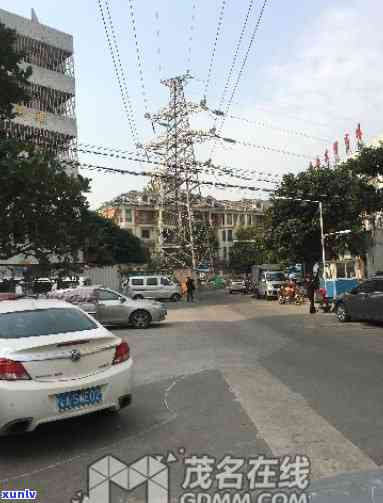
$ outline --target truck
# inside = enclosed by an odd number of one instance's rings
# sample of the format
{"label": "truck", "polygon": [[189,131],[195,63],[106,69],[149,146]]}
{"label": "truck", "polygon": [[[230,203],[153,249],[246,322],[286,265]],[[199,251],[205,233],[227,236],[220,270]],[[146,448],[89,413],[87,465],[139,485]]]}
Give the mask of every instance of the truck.
{"label": "truck", "polygon": [[252,278],[257,298],[263,298],[268,299],[277,298],[279,289],[286,280],[286,276],[282,267],[278,264],[263,264],[261,265],[256,265],[252,266]]}

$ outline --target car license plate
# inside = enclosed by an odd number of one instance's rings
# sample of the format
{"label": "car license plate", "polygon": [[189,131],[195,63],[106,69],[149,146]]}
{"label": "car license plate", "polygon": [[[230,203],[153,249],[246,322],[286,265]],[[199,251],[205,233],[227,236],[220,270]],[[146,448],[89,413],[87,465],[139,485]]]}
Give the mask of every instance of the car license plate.
{"label": "car license plate", "polygon": [[60,412],[81,408],[85,406],[91,406],[99,404],[103,400],[101,388],[99,385],[94,387],[79,390],[61,393],[56,395],[56,400],[57,406]]}

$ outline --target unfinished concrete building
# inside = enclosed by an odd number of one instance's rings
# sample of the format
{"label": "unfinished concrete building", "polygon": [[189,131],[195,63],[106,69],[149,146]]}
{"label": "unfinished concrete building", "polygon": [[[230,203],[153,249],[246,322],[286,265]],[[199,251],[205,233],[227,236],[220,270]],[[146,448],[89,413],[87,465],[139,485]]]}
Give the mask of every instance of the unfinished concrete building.
{"label": "unfinished concrete building", "polygon": [[[4,122],[1,126],[9,136],[18,138],[22,141],[29,141],[46,149],[50,149],[60,158],[68,160],[76,160],[76,155],[72,149],[76,145],[77,129],[75,110],[75,84],[73,54],[73,36],[47,26],[40,23],[32,8],[31,20],[0,9],[0,22],[16,31],[17,38],[16,43],[17,49],[25,53],[25,64],[31,65],[33,72],[30,79],[32,98],[28,103],[21,103],[15,104],[16,118],[11,121]],[[76,168],[68,166],[68,171],[77,172]]]}

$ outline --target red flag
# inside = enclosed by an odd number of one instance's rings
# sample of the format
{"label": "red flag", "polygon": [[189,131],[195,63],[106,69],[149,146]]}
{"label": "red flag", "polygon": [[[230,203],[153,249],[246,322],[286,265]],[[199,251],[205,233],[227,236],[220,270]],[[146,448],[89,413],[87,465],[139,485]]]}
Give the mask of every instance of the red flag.
{"label": "red flag", "polygon": [[358,123],[356,131],[356,138],[358,142],[362,142],[362,138],[363,134],[361,128],[360,123]]}
{"label": "red flag", "polygon": [[338,155],[338,150],[339,146],[338,145],[338,141],[335,141],[333,144],[333,153],[336,158]]}
{"label": "red flag", "polygon": [[328,167],[329,163],[329,153],[327,148],[324,155],[325,163]]}
{"label": "red flag", "polygon": [[350,140],[349,135],[347,132],[344,137],[344,139],[346,150],[347,155],[350,151]]}

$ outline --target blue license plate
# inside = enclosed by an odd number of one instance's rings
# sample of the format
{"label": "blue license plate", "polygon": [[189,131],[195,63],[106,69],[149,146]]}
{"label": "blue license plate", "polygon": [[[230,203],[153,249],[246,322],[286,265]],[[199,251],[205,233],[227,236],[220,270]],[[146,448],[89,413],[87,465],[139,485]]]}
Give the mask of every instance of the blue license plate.
{"label": "blue license plate", "polygon": [[60,412],[66,411],[99,404],[103,400],[101,388],[99,385],[94,387],[79,390],[61,393],[56,395],[56,400],[57,406]]}

